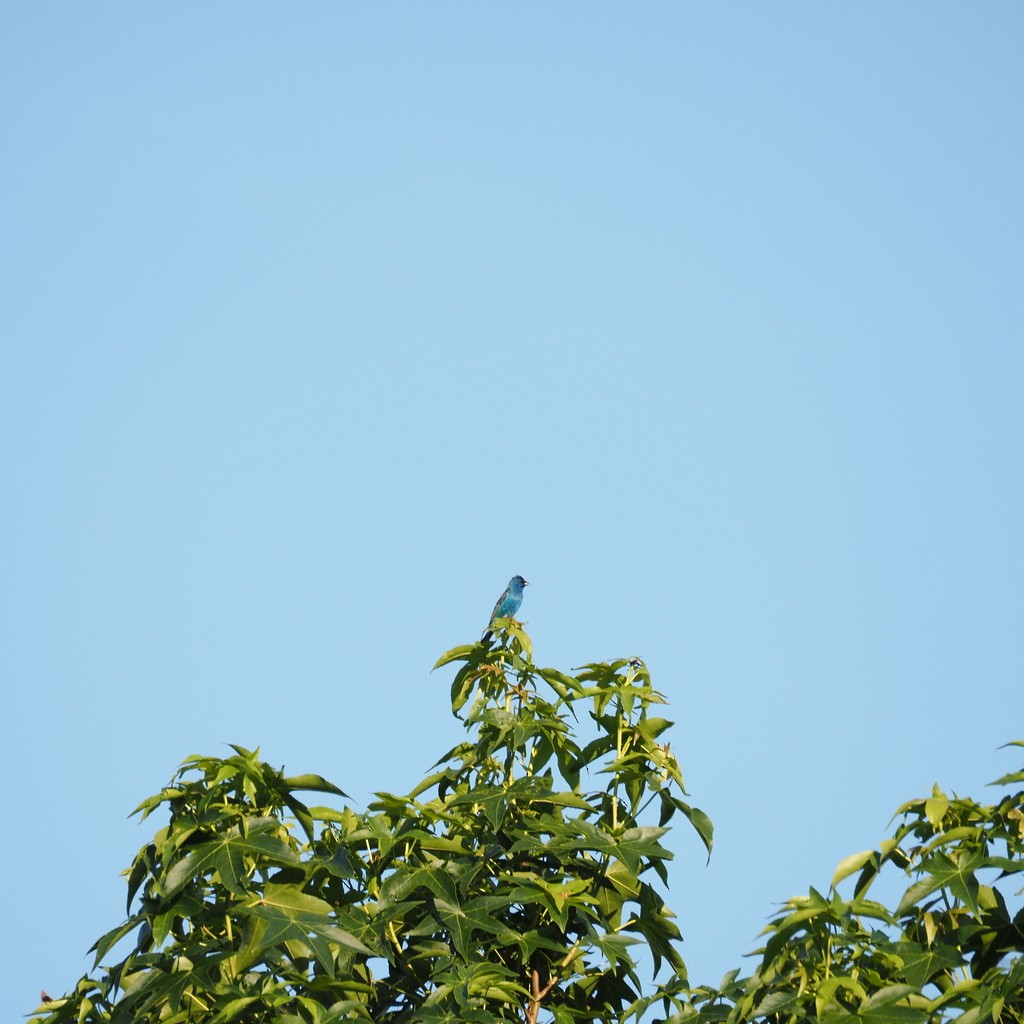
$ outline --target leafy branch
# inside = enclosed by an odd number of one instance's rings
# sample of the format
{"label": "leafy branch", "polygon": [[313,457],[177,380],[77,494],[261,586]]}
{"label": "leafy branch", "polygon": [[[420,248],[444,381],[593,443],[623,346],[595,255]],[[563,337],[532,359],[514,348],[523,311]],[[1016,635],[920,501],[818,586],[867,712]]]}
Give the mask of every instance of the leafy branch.
{"label": "leafy branch", "polygon": [[[159,1021],[165,1024],[242,1021],[329,1024],[338,1021],[538,1021],[543,1010],[560,1022],[638,1018],[655,1001],[678,1009],[686,981],[679,931],[663,897],[671,854],[660,842],[677,814],[688,820],[711,853],[712,827],[705,814],[687,802],[677,761],[661,738],[671,724],[651,711],[664,703],[639,659],[588,665],[572,674],[534,665],[529,637],[514,619],[493,622],[498,645],[470,644],[445,653],[435,667],[457,665],[450,702],[468,733],[408,795],[378,793],[364,813],[345,806],[306,806],[303,791],[345,799],[344,792],[317,775],[287,776],[241,746],[229,758],[190,757],[164,789],[136,809],[142,820],[159,811],[169,819],[128,868],[128,918],[96,941],[94,969],[66,997],[46,1003],[35,1014],[48,1024]],[[668,979],[646,993],[630,951],[635,944],[649,948],[655,973],[668,966]],[[589,719],[595,734],[578,738],[579,718]]]}
{"label": "leafy branch", "polygon": [[[878,848],[849,856],[839,864],[827,895],[812,888],[807,896],[792,898],[768,925],[758,967],[748,979],[733,971],[718,988],[697,988],[681,1021],[866,1022],[873,1024],[936,1024],[953,1019],[963,1024],[1018,1024],[1024,1020],[1024,914],[1020,904],[1021,889],[1009,894],[1002,887],[1024,873],[1024,790],[1009,791],[996,805],[948,795],[936,787],[930,797],[911,801],[899,808],[896,832]],[[910,880],[894,910],[869,897],[869,892],[887,866]],[[1004,775],[992,785],[1010,786],[1024,782],[1024,771]],[[837,886],[856,875],[851,897],[842,897]]]}

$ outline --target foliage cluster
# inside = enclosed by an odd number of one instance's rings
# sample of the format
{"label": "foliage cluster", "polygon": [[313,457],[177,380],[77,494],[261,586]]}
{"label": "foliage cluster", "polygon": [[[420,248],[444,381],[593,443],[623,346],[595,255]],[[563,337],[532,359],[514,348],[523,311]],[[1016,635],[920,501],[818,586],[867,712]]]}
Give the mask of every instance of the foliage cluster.
{"label": "foliage cluster", "polygon": [[[160,810],[170,817],[129,867],[127,919],[95,943],[95,968],[68,995],[37,1010],[45,1024],[330,1023],[353,1020],[434,1024],[538,1020],[542,1011],[560,1024],[637,1018],[655,1001],[676,1010],[686,979],[676,924],[662,896],[670,853],[660,842],[674,817],[687,818],[711,852],[711,823],[686,801],[678,763],[662,737],[671,723],[652,712],[662,701],[639,659],[588,665],[572,674],[534,665],[529,637],[514,620],[498,620],[499,646],[469,645],[450,650],[436,665],[459,664],[451,690],[452,707],[471,735],[439,760],[434,771],[406,796],[380,792],[366,810],[307,805],[297,794],[310,791],[345,798],[344,792],[317,775],[286,776],[241,746],[228,758],[190,757],[167,787],[136,809],[143,819]],[[667,984],[645,991],[630,947],[639,943],[650,951],[655,972],[666,966]],[[575,736],[576,711],[587,710],[596,734],[584,743]],[[109,965],[106,959],[127,945],[129,951]]]}
{"label": "foliage cluster", "polygon": [[[994,805],[936,791],[899,809],[893,837],[840,863],[828,892],[790,899],[769,924],[752,974],[731,971],[717,987],[690,985],[679,950],[680,932],[664,900],[671,854],[661,842],[673,820],[686,819],[711,853],[712,823],[687,801],[679,766],[665,739],[670,723],[654,713],[663,701],[639,659],[590,664],[571,674],[533,664],[530,639],[515,620],[496,621],[497,646],[471,644],[448,651],[435,666],[457,665],[450,700],[468,733],[407,796],[382,793],[361,813],[348,806],[308,806],[297,794],[311,791],[347,800],[342,791],[318,775],[287,776],[240,746],[230,758],[189,757],[169,785],[136,809],[143,819],[159,811],[169,818],[129,867],[127,919],[96,942],[94,972],[34,1014],[45,1024],[270,1024],[329,1024],[359,1020],[399,1024],[628,1022],[656,1012],[666,1024],[945,1024],[1024,1024],[1024,912],[1017,883],[1024,864],[1024,770],[996,780],[1008,792]],[[875,897],[880,878],[896,876],[903,891],[894,909]],[[647,953],[655,975],[644,985],[635,948]]]}
{"label": "foliage cluster", "polygon": [[[766,929],[767,938],[756,970],[746,979],[732,971],[718,988],[695,988],[687,1021],[761,1021],[783,1024],[814,1020],[823,1024],[934,1024],[955,1019],[960,1024],[1018,1024],[1024,1020],[1024,930],[1021,889],[1013,890],[1024,870],[1024,791],[1017,788],[992,805],[945,794],[937,787],[929,798],[910,801],[897,810],[899,821],[893,836],[876,849],[852,855],[839,864],[827,895],[811,889],[806,897],[790,899]],[[869,897],[869,892],[886,866],[911,879],[894,909]],[[1024,770],[1000,777],[993,785],[1010,787],[1024,783]],[[852,895],[843,898],[836,886],[855,875]]]}

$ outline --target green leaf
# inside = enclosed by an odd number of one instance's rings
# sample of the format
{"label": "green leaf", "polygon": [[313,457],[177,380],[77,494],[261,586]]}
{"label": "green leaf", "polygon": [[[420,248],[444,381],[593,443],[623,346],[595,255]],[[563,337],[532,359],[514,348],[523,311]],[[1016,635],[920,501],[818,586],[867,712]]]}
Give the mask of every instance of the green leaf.
{"label": "green leaf", "polygon": [[800,993],[790,988],[769,990],[750,1015],[755,1018],[765,1018],[779,1013],[800,1000]]}
{"label": "green leaf", "polygon": [[846,857],[840,862],[835,871],[831,881],[833,887],[837,886],[841,881],[877,857],[875,850],[866,850]]}
{"label": "green leaf", "polygon": [[143,916],[138,914],[133,916],[98,939],[91,948],[90,952],[95,950],[94,967],[99,965],[109,951],[116,943],[136,929],[143,923]]}
{"label": "green leaf", "polygon": [[714,826],[709,816],[701,809],[684,804],[680,801],[680,809],[690,822],[706,848],[709,861],[713,849],[714,833]]}
{"label": "green leaf", "polygon": [[925,816],[935,829],[941,828],[942,821],[949,808],[949,801],[946,796],[936,791],[936,794],[925,802]]}
{"label": "green leaf", "polygon": [[[862,1002],[866,999],[866,993],[862,985],[856,980],[850,977],[841,975],[834,975],[823,980],[818,986],[815,995],[815,1006],[819,1018],[824,1018],[827,1007],[834,1015],[836,1008],[829,1006],[841,991],[848,992],[855,1001]],[[843,1008],[839,1006],[840,1014],[849,1014]]]}
{"label": "green leaf", "polygon": [[672,860],[674,855],[656,841],[667,833],[668,829],[648,826],[626,830],[614,846],[616,854],[634,874],[639,873],[642,859],[657,860]]}
{"label": "green leaf", "polygon": [[213,1018],[211,1024],[225,1024],[236,1019],[249,1007],[260,1002],[260,996],[245,996],[236,998],[228,1002]]}
{"label": "green leaf", "polygon": [[954,946],[934,944],[924,948],[916,943],[902,942],[895,947],[903,962],[903,972],[908,983],[920,991],[941,975],[947,975],[965,962],[964,958]]}
{"label": "green leaf", "polygon": [[175,862],[167,873],[162,885],[164,898],[172,899],[187,883],[200,879],[207,871],[216,870],[227,890],[236,895],[245,895],[247,890],[245,882],[245,860],[250,857],[253,861],[285,865],[296,865],[300,862],[297,854],[286,842],[265,832],[276,825],[264,825],[259,831],[242,836],[236,826],[228,833],[195,847],[183,858]]}
{"label": "green leaf", "polygon": [[863,1024],[917,1024],[928,1019],[929,1015],[926,1011],[906,1005],[888,1005],[877,1008],[860,1009],[855,1018]]}
{"label": "green leaf", "polygon": [[447,930],[458,953],[464,958],[469,959],[470,955],[473,931],[472,923],[462,909],[455,904],[443,899],[434,899],[435,909],[441,922]]}
{"label": "green leaf", "polygon": [[371,955],[372,951],[350,932],[339,927],[332,915],[332,906],[321,899],[298,891],[290,886],[268,884],[264,893],[241,906],[240,910],[261,922],[261,927],[254,930],[242,953],[244,959],[264,949],[295,941],[308,947],[321,965],[332,976],[334,972],[333,944],[362,954]]}
{"label": "green leaf", "polygon": [[150,869],[150,865],[155,855],[155,848],[151,843],[138,854],[128,874],[128,889],[125,913],[130,915],[134,898]]}
{"label": "green leaf", "polygon": [[431,670],[432,672],[454,661],[464,660],[471,655],[474,651],[479,649],[479,644],[470,644],[466,645],[461,645],[447,651],[438,659]]}
{"label": "green leaf", "polygon": [[865,1002],[864,1006],[871,1009],[879,1009],[905,1000],[909,996],[917,993],[913,986],[902,984],[894,984],[886,986],[873,992]]}
{"label": "green leaf", "polygon": [[348,795],[341,789],[318,774],[302,774],[281,779],[282,784],[289,789],[330,793],[348,799]]}
{"label": "green leaf", "polygon": [[946,888],[977,916],[981,913],[977,902],[978,884],[973,872],[983,866],[984,854],[978,849],[962,855],[958,854],[955,860],[943,853],[937,852],[922,862],[921,869],[928,876],[913,885],[906,891],[897,908],[896,914],[903,914],[925,897],[938,889]]}
{"label": "green leaf", "polygon": [[456,675],[451,685],[450,694],[452,713],[457,716],[459,711],[465,706],[475,687],[478,676],[478,666],[474,663],[468,663],[461,668]]}

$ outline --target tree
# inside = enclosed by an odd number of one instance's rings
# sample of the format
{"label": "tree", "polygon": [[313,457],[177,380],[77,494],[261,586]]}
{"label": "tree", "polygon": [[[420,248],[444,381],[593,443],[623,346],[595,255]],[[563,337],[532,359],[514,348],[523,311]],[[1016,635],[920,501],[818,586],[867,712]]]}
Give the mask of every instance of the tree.
{"label": "tree", "polygon": [[[640,659],[588,665],[572,674],[534,665],[530,639],[515,620],[497,620],[499,646],[466,645],[447,652],[434,668],[457,663],[450,703],[471,735],[437,761],[436,770],[404,797],[381,792],[363,814],[345,807],[308,806],[297,794],[311,792],[346,798],[342,790],[317,775],[287,776],[241,746],[229,758],[189,757],[168,786],[136,808],[143,819],[160,810],[170,819],[139,852],[128,871],[127,919],[96,941],[94,970],[67,995],[36,1011],[46,1024],[110,1022],[327,1024],[338,1022],[537,1022],[542,1012],[559,1023],[638,1019],[651,1004],[678,1012],[686,982],[677,928],[663,898],[670,852],[659,842],[676,816],[687,818],[711,853],[712,827],[706,815],[686,802],[680,768],[663,737],[671,723],[651,713],[662,701]],[[631,947],[644,946],[664,980],[645,993]],[[588,710],[597,734],[584,743],[576,738],[576,708]],[[110,965],[107,958],[127,945],[129,951]]]}
{"label": "tree", "polygon": [[[686,818],[711,852],[711,821],[686,801],[680,769],[664,738],[671,723],[653,713],[663,701],[639,659],[592,664],[570,674],[534,665],[529,637],[513,619],[496,623],[499,646],[467,645],[445,653],[435,667],[457,665],[450,702],[469,733],[408,796],[380,793],[363,814],[345,807],[307,806],[297,794],[315,791],[345,800],[344,792],[317,775],[288,777],[239,746],[231,758],[189,757],[169,785],[136,809],[143,819],[160,810],[170,818],[128,868],[128,918],[97,941],[94,973],[35,1013],[45,1023],[331,1024],[351,1020],[398,1022],[627,1022],[654,1010],[666,1024],[801,1024],[1024,1024],[1024,890],[1012,890],[1024,867],[1024,769],[996,781],[1008,791],[995,805],[935,792],[902,806],[891,838],[840,863],[829,890],[791,899],[768,925],[756,969],[746,977],[732,970],[718,986],[690,986],[678,947],[680,935],[664,899],[671,855],[660,842],[674,819]],[[883,873],[908,879],[894,909],[870,895]],[[648,950],[655,977],[645,989],[633,948]],[[593,738],[578,738],[576,710],[589,712]]]}
{"label": "tree", "polygon": [[[892,837],[875,849],[850,856],[839,864],[827,895],[811,889],[806,897],[792,898],[766,928],[767,938],[757,970],[744,979],[734,970],[718,988],[696,988],[680,1021],[713,1021],[818,1022],[822,1024],[937,1024],[951,1019],[966,1024],[992,1021],[1001,1024],[1024,1021],[1024,925],[1019,889],[1008,891],[1024,870],[1024,791],[1009,792],[996,804],[986,805],[969,798],[949,797],[936,786],[931,797],[906,802],[896,813],[900,820]],[[867,895],[885,867],[904,873],[911,881],[893,910]],[[1024,782],[1024,771],[1004,775],[992,785],[1008,786]],[[856,874],[851,897],[842,897],[836,886]]]}

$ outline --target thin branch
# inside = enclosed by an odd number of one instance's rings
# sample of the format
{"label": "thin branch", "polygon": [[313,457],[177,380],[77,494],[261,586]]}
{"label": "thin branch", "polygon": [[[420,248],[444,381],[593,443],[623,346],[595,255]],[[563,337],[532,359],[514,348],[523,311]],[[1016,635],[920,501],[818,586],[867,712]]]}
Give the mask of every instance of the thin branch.
{"label": "thin branch", "polygon": [[558,979],[556,975],[551,975],[547,984],[541,989],[539,972],[535,967],[531,972],[531,994],[530,1003],[526,1015],[526,1024],[537,1024],[543,1000],[555,986]]}

